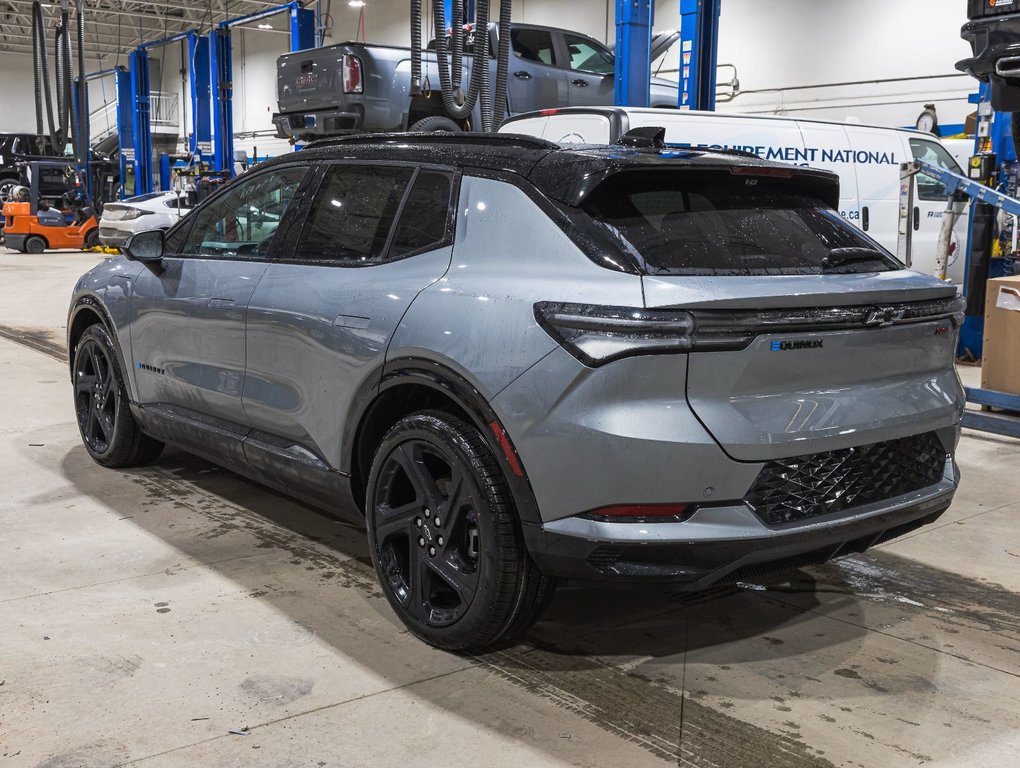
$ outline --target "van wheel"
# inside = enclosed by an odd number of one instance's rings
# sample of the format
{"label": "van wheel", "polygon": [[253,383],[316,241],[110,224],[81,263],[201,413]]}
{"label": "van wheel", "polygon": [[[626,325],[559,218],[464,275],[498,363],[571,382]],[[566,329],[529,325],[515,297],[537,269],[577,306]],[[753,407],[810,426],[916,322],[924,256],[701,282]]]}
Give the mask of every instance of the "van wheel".
{"label": "van wheel", "polygon": [[540,573],[525,549],[510,494],[498,463],[478,430],[459,418],[441,411],[422,411],[405,417],[388,431],[376,453],[368,481],[367,524],[371,555],[384,593],[399,618],[412,633],[432,646],[455,651],[483,648],[498,640],[510,641],[538,619],[552,589],[552,580]]}
{"label": "van wheel", "polygon": [[454,121],[444,116],[434,115],[419,120],[409,127],[409,132],[442,132],[459,133],[464,130]]}
{"label": "van wheel", "polygon": [[39,254],[44,252],[46,248],[46,242],[41,236],[29,236],[24,243],[24,251],[33,254]]}
{"label": "van wheel", "polygon": [[102,466],[116,468],[144,465],[156,459],[164,447],[163,443],[142,433],[132,415],[122,373],[112,338],[104,326],[98,323],[86,328],[74,349],[73,368],[74,402],[76,418],[83,443],[91,458]]}

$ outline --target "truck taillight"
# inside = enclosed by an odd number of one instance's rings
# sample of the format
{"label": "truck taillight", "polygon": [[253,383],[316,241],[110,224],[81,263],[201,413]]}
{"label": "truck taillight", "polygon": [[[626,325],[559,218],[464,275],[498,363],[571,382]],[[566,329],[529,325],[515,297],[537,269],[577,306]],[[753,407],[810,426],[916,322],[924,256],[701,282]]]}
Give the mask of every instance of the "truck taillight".
{"label": "truck taillight", "polygon": [[362,63],[360,59],[355,56],[348,54],[344,54],[342,64],[343,86],[344,93],[363,93]]}

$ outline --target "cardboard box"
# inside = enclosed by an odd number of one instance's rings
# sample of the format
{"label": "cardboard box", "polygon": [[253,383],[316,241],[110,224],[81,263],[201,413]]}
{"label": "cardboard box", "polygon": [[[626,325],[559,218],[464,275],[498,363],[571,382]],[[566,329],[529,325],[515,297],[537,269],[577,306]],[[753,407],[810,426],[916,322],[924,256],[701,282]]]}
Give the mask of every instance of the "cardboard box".
{"label": "cardboard box", "polygon": [[982,370],[982,388],[1020,395],[1020,276],[992,279],[988,283],[985,312]]}

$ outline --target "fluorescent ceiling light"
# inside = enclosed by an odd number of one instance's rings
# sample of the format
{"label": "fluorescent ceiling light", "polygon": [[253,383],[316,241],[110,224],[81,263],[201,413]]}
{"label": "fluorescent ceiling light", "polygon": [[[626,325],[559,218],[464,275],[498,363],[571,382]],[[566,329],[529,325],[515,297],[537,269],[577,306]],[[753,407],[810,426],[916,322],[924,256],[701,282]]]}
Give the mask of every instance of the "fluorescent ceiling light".
{"label": "fluorescent ceiling light", "polygon": [[365,6],[365,0],[349,0],[348,5],[353,8],[360,8]]}
{"label": "fluorescent ceiling light", "polygon": [[257,25],[259,29],[268,30],[274,29],[274,27],[269,23],[262,23]]}

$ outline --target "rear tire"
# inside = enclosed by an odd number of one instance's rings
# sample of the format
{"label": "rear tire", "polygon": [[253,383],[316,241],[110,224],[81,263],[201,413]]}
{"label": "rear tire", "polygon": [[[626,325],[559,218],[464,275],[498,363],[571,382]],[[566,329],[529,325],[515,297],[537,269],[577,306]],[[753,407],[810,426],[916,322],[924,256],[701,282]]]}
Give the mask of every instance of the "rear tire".
{"label": "rear tire", "polygon": [[46,248],[46,242],[42,237],[33,235],[26,239],[23,246],[24,252],[34,254],[39,254],[44,252]]}
{"label": "rear tire", "polygon": [[75,414],[84,446],[94,461],[105,467],[120,468],[144,465],[156,460],[165,444],[142,433],[132,415],[122,373],[112,337],[104,326],[97,323],[87,328],[80,337],[73,353],[73,379]]}
{"label": "rear tire", "polygon": [[409,132],[441,132],[458,133],[463,132],[461,126],[451,119],[440,115],[433,115],[419,120],[409,127]]}
{"label": "rear tire", "polygon": [[388,431],[377,450],[368,481],[367,522],[370,549],[380,584],[395,613],[414,635],[433,646],[456,652],[483,648],[499,641],[508,642],[536,622],[550,595],[553,581],[541,574],[526,551],[512,499],[497,460],[478,430],[458,417],[439,411],[422,411],[405,417]]}

